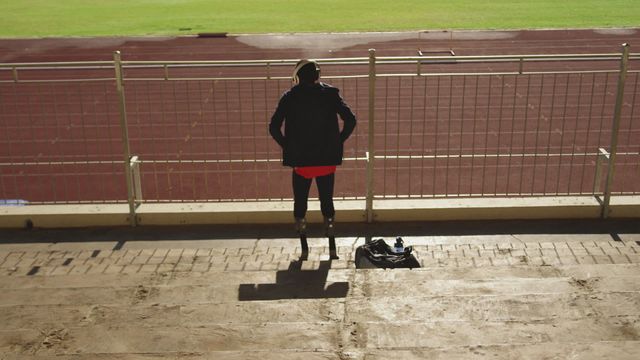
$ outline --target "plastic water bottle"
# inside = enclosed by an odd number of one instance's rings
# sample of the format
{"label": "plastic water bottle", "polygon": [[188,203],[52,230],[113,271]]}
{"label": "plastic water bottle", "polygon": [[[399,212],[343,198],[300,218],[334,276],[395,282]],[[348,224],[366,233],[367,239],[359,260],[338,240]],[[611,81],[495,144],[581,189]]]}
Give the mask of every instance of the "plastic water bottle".
{"label": "plastic water bottle", "polygon": [[403,240],[401,237],[397,237],[394,246],[394,252],[397,253],[404,253],[404,245]]}

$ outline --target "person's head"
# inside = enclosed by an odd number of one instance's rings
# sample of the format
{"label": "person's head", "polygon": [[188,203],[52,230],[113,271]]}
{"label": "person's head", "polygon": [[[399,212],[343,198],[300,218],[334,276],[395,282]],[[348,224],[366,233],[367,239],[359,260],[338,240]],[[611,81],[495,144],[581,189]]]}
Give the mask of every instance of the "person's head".
{"label": "person's head", "polygon": [[295,84],[310,84],[315,82],[319,79],[320,73],[320,69],[318,63],[312,60],[303,59],[298,62],[294,70],[292,78]]}

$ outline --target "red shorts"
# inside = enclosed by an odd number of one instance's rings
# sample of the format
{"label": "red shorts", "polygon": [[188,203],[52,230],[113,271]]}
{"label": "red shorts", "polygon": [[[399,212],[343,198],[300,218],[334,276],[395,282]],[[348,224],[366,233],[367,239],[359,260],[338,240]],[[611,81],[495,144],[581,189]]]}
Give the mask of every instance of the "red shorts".
{"label": "red shorts", "polygon": [[310,179],[321,176],[329,175],[335,173],[336,169],[336,166],[310,166],[306,167],[294,167],[295,173],[305,178]]}

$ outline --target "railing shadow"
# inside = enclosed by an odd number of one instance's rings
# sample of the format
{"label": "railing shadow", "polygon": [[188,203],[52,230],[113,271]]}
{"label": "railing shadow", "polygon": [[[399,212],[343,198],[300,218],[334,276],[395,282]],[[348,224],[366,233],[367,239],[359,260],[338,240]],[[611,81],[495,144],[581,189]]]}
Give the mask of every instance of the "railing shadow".
{"label": "railing shadow", "polygon": [[343,298],[347,296],[349,289],[349,282],[339,282],[327,283],[328,273],[331,266],[331,260],[325,261],[320,261],[320,265],[318,269],[312,270],[302,270],[302,260],[297,260],[291,262],[287,270],[276,272],[276,283],[254,284],[240,284],[238,292],[238,301],[272,300],[293,299],[312,299],[335,298]]}
{"label": "railing shadow", "polygon": [[[378,223],[369,224],[361,223],[339,223],[337,238],[354,237],[436,236],[520,234],[611,234],[640,233],[640,223],[635,219],[596,219],[574,220],[557,219],[559,220],[488,220],[466,221],[437,221]],[[173,226],[110,227],[75,229],[14,229],[0,230],[0,243],[40,243],[104,241],[109,242],[118,241],[117,247],[121,248],[124,243],[134,241],[148,241],[167,240],[172,241],[191,240],[276,239],[297,237],[291,224],[266,224],[246,225],[207,225]],[[310,224],[309,238],[324,237],[321,224]]]}

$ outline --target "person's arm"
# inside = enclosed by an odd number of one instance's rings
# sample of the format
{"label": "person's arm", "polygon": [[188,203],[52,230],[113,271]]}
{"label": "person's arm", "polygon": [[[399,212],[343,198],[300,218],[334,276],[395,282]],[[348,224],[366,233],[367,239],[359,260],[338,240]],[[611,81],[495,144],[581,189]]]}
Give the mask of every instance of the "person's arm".
{"label": "person's arm", "polygon": [[347,140],[353,131],[356,125],[356,120],[355,116],[349,107],[344,101],[339,94],[337,94],[338,100],[338,104],[337,111],[344,123],[343,129],[340,134],[341,141],[344,142]]}
{"label": "person's arm", "polygon": [[285,119],[286,93],[281,98],[273,115],[269,126],[269,131],[271,135],[278,144],[283,148],[285,144],[285,138],[281,130],[281,126]]}

